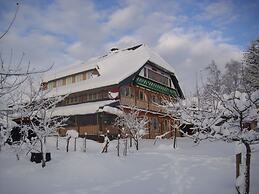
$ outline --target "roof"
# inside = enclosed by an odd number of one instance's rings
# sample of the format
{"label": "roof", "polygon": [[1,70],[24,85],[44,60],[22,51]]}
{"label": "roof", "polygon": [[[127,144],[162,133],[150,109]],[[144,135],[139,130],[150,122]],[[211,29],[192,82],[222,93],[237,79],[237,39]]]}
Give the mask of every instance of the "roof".
{"label": "roof", "polygon": [[58,74],[46,75],[43,82],[47,82],[58,78],[73,74],[77,72],[82,72],[90,69],[94,67],[98,70],[100,76],[68,85],[55,88],[50,91],[50,96],[61,95],[97,88],[112,85],[119,84],[123,80],[138,71],[146,62],[150,61],[174,74],[174,68],[170,65],[151,49],[147,45],[142,44],[134,47],[122,50],[117,50],[97,59],[89,61],[80,65],[70,67]]}
{"label": "roof", "polygon": [[90,114],[98,112],[99,108],[112,103],[116,101],[113,100],[105,100],[107,101],[102,101],[83,103],[75,105],[64,106],[60,107],[56,107],[53,113],[52,112],[52,116],[62,116],[79,115]]}

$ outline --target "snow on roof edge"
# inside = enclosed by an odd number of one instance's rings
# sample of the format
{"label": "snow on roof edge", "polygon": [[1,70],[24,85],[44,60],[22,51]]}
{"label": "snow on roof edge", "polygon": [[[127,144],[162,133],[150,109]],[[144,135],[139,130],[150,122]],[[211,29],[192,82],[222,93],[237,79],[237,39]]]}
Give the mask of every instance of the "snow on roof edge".
{"label": "snow on roof edge", "polygon": [[100,101],[84,103],[74,105],[70,105],[66,106],[56,107],[53,113],[52,112],[52,116],[63,116],[78,115],[82,115],[96,113],[100,107],[102,107],[106,105],[108,105],[116,101],[117,100],[107,100],[103,101]]}

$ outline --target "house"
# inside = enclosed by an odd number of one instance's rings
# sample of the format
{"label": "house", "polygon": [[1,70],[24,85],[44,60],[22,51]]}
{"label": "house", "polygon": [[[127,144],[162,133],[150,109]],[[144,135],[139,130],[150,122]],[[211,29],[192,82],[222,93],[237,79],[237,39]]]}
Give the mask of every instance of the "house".
{"label": "house", "polygon": [[117,135],[120,130],[113,125],[116,118],[119,106],[124,111],[129,110],[133,106],[139,110],[141,114],[147,116],[149,120],[148,133],[145,138],[153,138],[157,135],[161,135],[167,131],[171,130],[171,123],[174,122],[159,105],[162,99],[173,97],[185,98],[184,97],[174,70],[170,65],[151,49],[147,45],[141,44],[136,46],[120,50],[116,48],[111,49],[109,53],[101,57],[76,65],[67,68],[61,71],[46,75],[42,84],[43,88],[49,91],[49,96],[64,95],[68,95],[63,102],[59,104],[54,113],[54,116],[70,116],[66,128],[58,130],[60,134],[64,135],[67,129],[74,129],[78,131],[80,136],[86,135],[96,136],[104,134],[108,131],[112,135]]}

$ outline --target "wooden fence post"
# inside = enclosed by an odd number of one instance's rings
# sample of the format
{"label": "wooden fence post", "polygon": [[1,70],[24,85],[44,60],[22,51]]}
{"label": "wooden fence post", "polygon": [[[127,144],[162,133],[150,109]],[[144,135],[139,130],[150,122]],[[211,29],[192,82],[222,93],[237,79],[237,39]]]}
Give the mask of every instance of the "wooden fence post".
{"label": "wooden fence post", "polygon": [[241,153],[237,153],[239,154],[236,154],[236,177],[237,179],[240,174],[240,166],[242,161],[241,160],[242,156]]}

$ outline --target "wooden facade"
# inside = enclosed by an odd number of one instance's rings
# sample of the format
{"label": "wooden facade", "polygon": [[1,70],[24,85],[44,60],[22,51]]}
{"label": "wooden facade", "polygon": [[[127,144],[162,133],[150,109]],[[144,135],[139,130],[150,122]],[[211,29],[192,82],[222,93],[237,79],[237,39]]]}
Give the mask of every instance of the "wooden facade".
{"label": "wooden facade", "polygon": [[[117,85],[82,92],[66,97],[68,98],[72,98],[77,95],[78,96],[86,96],[90,93],[102,91],[114,90],[119,91],[118,101],[117,106],[120,106],[124,108],[124,111],[129,111],[129,107],[137,107],[140,111],[141,115],[145,115],[149,121],[147,128],[148,128],[148,133],[144,138],[154,138],[159,135],[163,134],[168,131],[172,130],[171,126],[173,125],[174,121],[173,119],[166,115],[166,111],[160,106],[159,107],[159,102],[164,99],[168,99],[169,97],[160,93],[145,89],[146,88],[136,86],[132,83],[128,85],[117,86]],[[78,131],[80,136],[89,135],[94,135],[98,136],[104,134],[108,131],[111,135],[115,135],[119,133],[119,129],[114,126],[114,122],[117,116],[112,114],[103,112],[98,113],[82,115],[76,115],[70,116],[68,123],[65,129],[60,129],[59,133],[64,136],[66,133],[66,129],[73,129]],[[130,89],[131,93],[126,95],[122,93],[125,88]],[[66,99],[65,102],[61,102],[60,106],[68,105]],[[157,124],[153,127],[152,119],[156,119]],[[167,135],[167,137],[173,136],[173,132]],[[75,104],[83,103],[79,101]]]}

